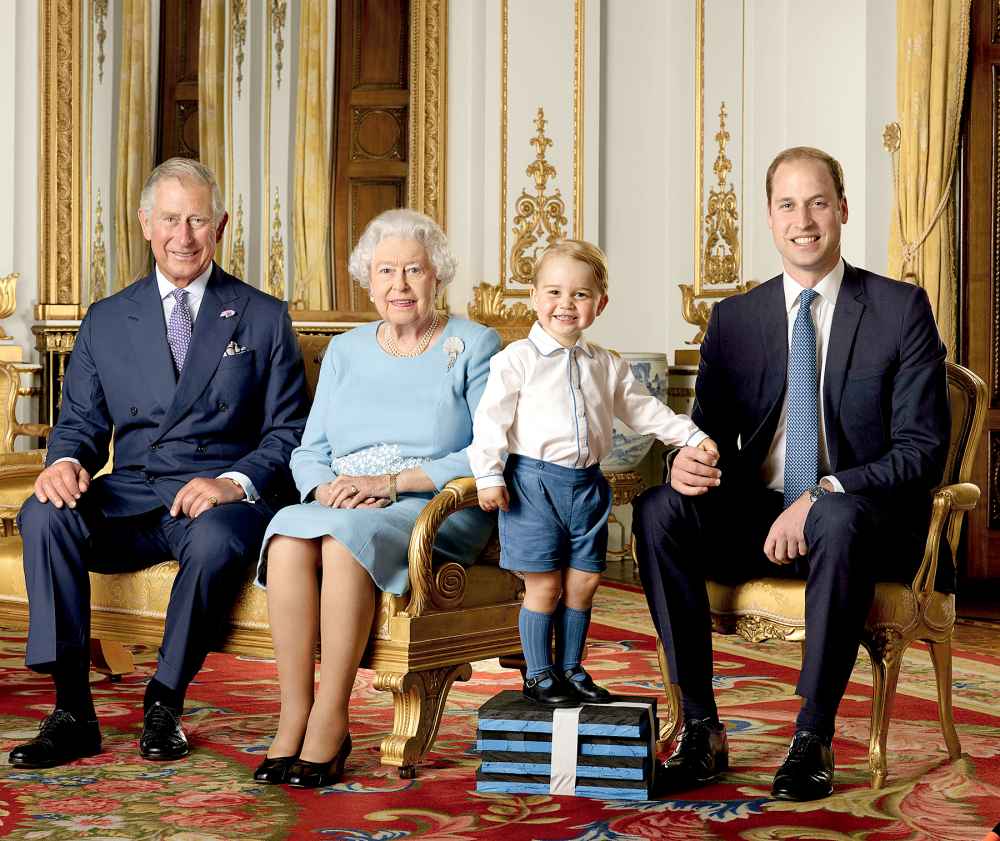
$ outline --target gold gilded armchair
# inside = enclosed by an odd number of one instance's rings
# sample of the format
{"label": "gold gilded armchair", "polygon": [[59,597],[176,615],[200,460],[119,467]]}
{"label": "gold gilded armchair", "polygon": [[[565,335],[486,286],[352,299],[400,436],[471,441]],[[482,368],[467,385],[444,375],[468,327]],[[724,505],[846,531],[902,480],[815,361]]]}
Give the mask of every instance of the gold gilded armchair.
{"label": "gold gilded armchair", "polygon": [[[499,548],[495,538],[470,566],[434,563],[433,546],[438,528],[450,514],[478,504],[474,479],[453,480],[429,502],[414,526],[408,556],[411,591],[403,596],[382,593],[361,666],[375,671],[375,687],[393,694],[394,727],[381,743],[381,764],[398,768],[401,777],[413,777],[416,764],[432,748],[450,688],[455,680],[468,680],[472,662],[485,658],[515,656],[521,652],[517,623],[524,583],[498,566]],[[133,670],[132,655],[123,645],[159,645],[177,562],[169,561],[133,573],[91,574],[92,659],[97,670],[114,675]],[[224,652],[273,657],[265,592],[253,585],[254,563],[250,563],[219,648]],[[28,610],[22,563],[21,541],[8,518],[6,536],[0,537],[0,627],[27,627]],[[12,518],[31,492],[45,452],[37,451],[27,456],[0,457],[0,517]],[[330,336],[299,334],[310,392],[315,392],[321,356]]]}
{"label": "gold gilded armchair", "polygon": [[[903,652],[916,640],[927,642],[936,677],[940,723],[950,759],[959,758],[961,749],[952,714],[952,674],[951,641],[955,618],[955,595],[934,590],[941,538],[946,538],[955,559],[964,515],[978,504],[980,489],[969,481],[975,452],[985,421],[987,391],[983,380],[964,367],[948,362],[947,370],[952,420],[951,439],[943,484],[935,492],[924,557],[911,584],[878,582],[861,641],[871,659],[873,678],[869,755],[872,788],[882,788],[887,774],[886,742]],[[717,633],[736,634],[753,643],[773,639],[804,642],[805,636],[805,581],[763,577],[733,586],[711,581],[707,583],[713,628]],[[662,645],[658,642],[659,665],[668,701],[660,732],[659,748],[664,750],[679,728],[680,689],[671,683]]]}

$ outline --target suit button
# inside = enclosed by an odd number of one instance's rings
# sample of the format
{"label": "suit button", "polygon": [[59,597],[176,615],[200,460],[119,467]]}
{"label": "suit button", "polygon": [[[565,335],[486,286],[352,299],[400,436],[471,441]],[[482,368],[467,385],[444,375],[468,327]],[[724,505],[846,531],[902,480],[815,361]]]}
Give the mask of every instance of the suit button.
{"label": "suit button", "polygon": [[224,412],[228,410],[228,405],[224,402],[220,401],[219,403],[218,401],[217,407],[220,412]]}
{"label": "suit button", "polygon": [[150,449],[153,450],[158,450],[160,446],[159,444],[155,443],[150,445]]}
{"label": "suit button", "polygon": [[137,407],[132,406],[129,410],[129,414],[134,417],[138,414],[138,411]]}
{"label": "suit button", "polygon": [[207,448],[202,445],[200,445],[196,447],[196,452],[202,454],[206,452]]}

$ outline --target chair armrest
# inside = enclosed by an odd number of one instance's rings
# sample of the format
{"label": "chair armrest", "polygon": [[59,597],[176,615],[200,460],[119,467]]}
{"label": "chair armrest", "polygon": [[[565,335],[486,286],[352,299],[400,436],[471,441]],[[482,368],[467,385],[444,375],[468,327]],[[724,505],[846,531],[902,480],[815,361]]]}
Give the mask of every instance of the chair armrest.
{"label": "chair armrest", "polygon": [[[411,591],[409,604],[404,613],[411,617],[419,617],[432,605],[444,608],[455,604],[455,582],[446,583],[444,591],[433,572],[433,547],[439,528],[448,516],[458,511],[478,506],[478,498],[475,480],[471,477],[464,477],[451,481],[429,501],[417,519],[412,532],[408,552],[409,576]],[[461,586],[464,587],[464,574],[461,578]]]}
{"label": "chair armrest", "polygon": [[25,469],[34,469],[36,476],[44,467],[46,449],[35,449],[26,451],[0,454],[0,480],[14,470],[20,475]]}
{"label": "chair armrest", "polygon": [[929,595],[935,589],[940,543],[946,522],[948,526],[948,539],[954,550],[965,512],[976,507],[980,497],[980,489],[973,483],[960,483],[939,487],[934,494],[927,539],[923,559],[913,581],[912,588],[915,595]]}
{"label": "chair armrest", "polygon": [[16,434],[22,436],[29,436],[41,438],[48,438],[52,431],[52,426],[47,424],[27,423],[15,423],[15,430]]}

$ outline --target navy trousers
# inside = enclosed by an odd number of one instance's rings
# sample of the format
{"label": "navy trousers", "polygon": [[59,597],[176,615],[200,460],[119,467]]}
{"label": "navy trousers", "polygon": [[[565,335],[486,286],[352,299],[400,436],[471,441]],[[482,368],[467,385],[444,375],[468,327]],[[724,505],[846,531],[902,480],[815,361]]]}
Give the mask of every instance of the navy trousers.
{"label": "navy trousers", "polygon": [[634,501],[634,527],[640,576],[654,623],[665,648],[673,681],[696,698],[711,692],[713,671],[710,615],[705,583],[706,578],[735,584],[756,577],[792,577],[806,579],[806,648],[796,693],[835,711],[843,695],[853,668],[876,580],[906,580],[916,571],[921,549],[906,540],[886,548],[883,538],[889,531],[884,513],[876,503],[859,495],[828,493],[813,504],[804,526],[809,555],[785,566],[771,563],[763,552],[766,535],[783,507],[782,494],[758,487],[751,491],[727,492],[724,485],[701,496],[683,496],[667,485],[651,488]]}
{"label": "navy trousers", "polygon": [[218,642],[247,567],[255,563],[270,511],[265,507],[242,502],[223,505],[206,511],[197,518],[173,517],[162,506],[134,517],[105,517],[84,493],[74,509],[40,502],[33,496],[23,504],[18,520],[24,547],[24,569],[29,602],[29,628],[25,664],[34,671],[52,672],[58,664],[89,659],[90,623],[90,571],[110,573],[138,570],[174,558],[180,563],[170,597],[156,675],[158,682],[183,693],[204,662],[205,655]]}

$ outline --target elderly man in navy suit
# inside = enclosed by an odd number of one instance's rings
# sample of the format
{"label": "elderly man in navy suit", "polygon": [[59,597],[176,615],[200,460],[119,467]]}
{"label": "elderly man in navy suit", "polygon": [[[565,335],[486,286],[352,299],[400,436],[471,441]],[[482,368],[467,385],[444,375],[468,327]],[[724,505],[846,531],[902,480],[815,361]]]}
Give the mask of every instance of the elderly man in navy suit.
{"label": "elderly man in navy suit", "polygon": [[747,293],[715,304],[702,347],[693,419],[720,446],[718,455],[690,447],[676,451],[668,485],[648,491],[635,502],[637,551],[647,601],[683,700],[684,731],[676,750],[660,771],[665,791],[706,784],[728,767],[728,746],[714,701],[710,618],[705,577],[734,582],[762,576],[787,575],[806,579],[806,647],[796,692],[803,698],[790,751],[774,779],[771,796],[792,800],[816,799],[832,793],[834,761],[831,745],[837,709],[849,681],[876,580],[911,580],[921,557],[930,513],[930,490],[941,481],[948,447],[950,422],[943,348],[924,290],[849,266],[841,257],[840,234],[849,214],[840,164],[821,150],[799,146],[779,153],[767,171],[768,222],[785,272]]}
{"label": "elderly man in navy suit", "polygon": [[[307,401],[301,356],[285,304],[228,275],[212,260],[228,219],[213,173],[196,161],[174,158],[156,168],[145,183],[138,216],[155,258],[155,272],[91,306],[80,328],[64,379],[59,418],[48,442],[47,464],[19,515],[30,616],[26,665],[54,676],[56,710],[43,721],[38,736],[11,751],[10,763],[21,768],[50,767],[101,752],[101,737],[89,686],[89,571],[120,572],[175,558],[180,562],[170,599],[156,672],[146,688],[140,755],[151,760],[169,760],[183,757],[189,750],[180,722],[186,690],[219,633],[248,565],[255,563],[265,527],[276,509],[295,497],[287,462],[304,429]],[[107,459],[114,435],[114,468],[110,474],[93,478]]]}

